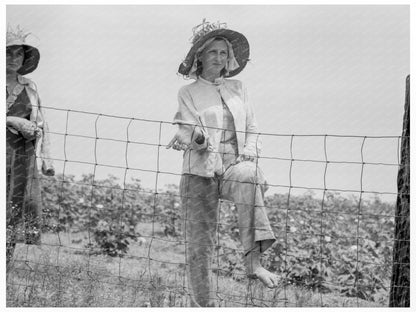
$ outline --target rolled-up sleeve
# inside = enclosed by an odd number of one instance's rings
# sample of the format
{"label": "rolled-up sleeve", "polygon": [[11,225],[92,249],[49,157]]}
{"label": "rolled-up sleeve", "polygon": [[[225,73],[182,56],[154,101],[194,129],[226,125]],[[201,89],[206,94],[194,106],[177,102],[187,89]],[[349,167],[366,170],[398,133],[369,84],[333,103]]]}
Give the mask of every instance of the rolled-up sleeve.
{"label": "rolled-up sleeve", "polygon": [[243,87],[243,99],[246,109],[246,138],[244,150],[244,153],[255,156],[260,156],[261,152],[261,148],[262,146],[260,136],[258,130],[257,122],[253,106],[249,102],[246,88]]}
{"label": "rolled-up sleeve", "polygon": [[48,125],[46,121],[44,113],[42,109],[41,102],[40,98],[36,90],[36,86],[32,82],[29,86],[29,93],[31,93],[32,112],[30,117],[31,121],[35,123],[40,130],[40,138],[37,140],[40,140],[40,157],[42,161],[42,172],[50,172],[54,171],[53,160],[52,162],[50,151],[50,134]]}
{"label": "rolled-up sleeve", "polygon": [[[190,148],[194,150],[201,150],[207,148],[207,137],[206,133],[202,127],[198,111],[197,111],[192,102],[192,99],[189,93],[183,88],[180,88],[178,95],[178,109],[174,117],[173,124],[177,124],[180,130],[183,130],[183,133],[186,133],[188,137],[186,141],[190,144]],[[202,133],[205,138],[201,144],[199,144],[195,141],[198,137],[197,133]],[[198,129],[198,131],[195,130]]]}

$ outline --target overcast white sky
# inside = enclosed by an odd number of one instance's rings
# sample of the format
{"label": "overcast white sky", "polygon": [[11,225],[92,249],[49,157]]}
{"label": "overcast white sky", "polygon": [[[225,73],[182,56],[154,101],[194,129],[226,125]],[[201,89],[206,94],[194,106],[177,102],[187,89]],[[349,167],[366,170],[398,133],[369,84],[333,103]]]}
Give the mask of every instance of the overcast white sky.
{"label": "overcast white sky", "polygon": [[[36,82],[44,105],[58,108],[171,122],[176,109],[178,88],[190,82],[175,74],[190,47],[191,29],[203,20],[226,22],[229,28],[245,34],[251,46],[251,61],[240,75],[235,77],[245,83],[257,114],[260,131],[268,133],[304,135],[317,134],[375,136],[401,136],[406,76],[410,73],[410,10],[408,5],[284,6],[223,5],[219,6],[145,6],[7,5],[6,10],[7,22],[14,26],[18,24],[33,33],[41,54],[39,68],[29,76]],[[126,143],[98,141],[97,162],[124,167],[143,168],[180,173],[181,153],[162,148],[157,164],[157,147],[130,144],[126,154]],[[53,135],[52,157],[63,159],[95,162],[94,139],[68,137],[64,147],[62,135]],[[364,166],[362,185],[364,190],[396,192],[397,167],[373,166]],[[333,165],[327,167],[326,188],[361,189],[361,165]],[[365,162],[397,163],[398,139],[367,139],[363,148]],[[327,138],[327,155],[329,160],[361,161],[362,139]],[[322,188],[324,181],[324,163],[295,162],[292,171],[292,185]],[[295,137],[293,143],[294,158],[325,160],[323,137]],[[290,161],[262,159],[261,164],[271,184],[288,186]],[[160,125],[134,121],[129,128],[129,140],[158,144]],[[126,140],[128,121],[102,117],[97,121],[98,136]],[[70,113],[67,132],[94,137],[96,116]],[[290,158],[290,137],[263,137],[265,157]],[[62,133],[66,130],[66,112],[46,110],[51,131]],[[127,175],[142,179],[146,186],[154,186],[156,174],[129,170]],[[64,171],[77,174],[93,172],[94,166],[68,163]],[[126,170],[97,167],[95,172],[100,178],[110,173],[123,177]],[[175,127],[163,124],[160,144],[166,144],[175,132]],[[178,183],[179,175],[158,175],[158,184]],[[63,162],[56,161],[58,172],[63,171]],[[285,188],[276,187],[272,192],[288,192]]]}

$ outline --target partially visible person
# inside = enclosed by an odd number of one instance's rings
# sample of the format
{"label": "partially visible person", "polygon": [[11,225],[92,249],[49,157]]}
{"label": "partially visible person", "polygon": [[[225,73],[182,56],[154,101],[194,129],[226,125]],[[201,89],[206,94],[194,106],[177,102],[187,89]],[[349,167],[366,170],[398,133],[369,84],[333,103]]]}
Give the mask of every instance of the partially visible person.
{"label": "partially visible person", "polygon": [[218,209],[219,199],[226,199],[234,202],[237,208],[240,237],[244,251],[244,259],[248,277],[258,279],[266,286],[272,288],[280,286],[281,278],[261,266],[260,257],[276,240],[267,216],[263,199],[266,186],[264,176],[258,165],[260,146],[257,124],[253,108],[248,100],[244,86],[241,81],[230,78],[241,72],[247,63],[249,55],[249,44],[244,35],[238,32],[224,28],[222,24],[210,24],[205,21],[194,29],[193,45],[186,58],[179,68],[179,73],[196,81],[181,88],[178,95],[179,105],[174,121],[180,128],[167,147],[184,151],[182,176],[180,186],[182,201],[186,247],[187,275],[191,298],[191,305],[200,307],[215,306],[216,296],[212,283],[212,266],[213,255],[216,245],[216,231],[218,224]]}
{"label": "partially visible person", "polygon": [[47,123],[42,112],[40,100],[35,84],[24,76],[32,72],[37,68],[40,57],[38,49],[26,43],[28,34],[18,27],[14,29],[8,27],[6,38],[6,164],[6,224],[7,228],[6,247],[6,253],[7,265],[12,258],[17,241],[29,244],[40,244],[42,213],[41,193],[37,162],[37,151],[40,150],[40,156],[42,160],[42,171],[44,175],[53,176],[55,172],[49,152],[50,143]]}

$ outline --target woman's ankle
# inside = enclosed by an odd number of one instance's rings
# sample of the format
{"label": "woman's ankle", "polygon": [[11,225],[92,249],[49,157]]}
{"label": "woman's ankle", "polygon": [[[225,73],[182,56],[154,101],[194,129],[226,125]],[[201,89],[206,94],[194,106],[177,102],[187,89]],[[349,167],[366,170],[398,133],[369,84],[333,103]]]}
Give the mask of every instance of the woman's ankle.
{"label": "woman's ankle", "polygon": [[245,264],[247,272],[247,274],[254,274],[254,273],[257,269],[262,267],[260,260],[260,254],[259,250],[254,249],[248,253],[245,258]]}

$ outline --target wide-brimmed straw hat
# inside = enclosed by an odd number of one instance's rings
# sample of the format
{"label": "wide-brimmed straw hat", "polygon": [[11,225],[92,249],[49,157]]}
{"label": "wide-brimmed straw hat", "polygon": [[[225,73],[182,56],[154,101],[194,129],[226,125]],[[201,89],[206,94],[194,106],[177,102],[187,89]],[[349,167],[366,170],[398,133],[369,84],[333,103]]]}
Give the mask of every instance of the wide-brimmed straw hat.
{"label": "wide-brimmed straw hat", "polygon": [[225,38],[232,46],[234,56],[239,65],[236,69],[232,70],[228,73],[227,77],[235,76],[243,70],[249,60],[249,45],[248,41],[244,35],[238,32],[226,28],[226,23],[210,23],[205,21],[205,18],[202,23],[193,28],[193,35],[191,39],[192,46],[185,59],[180,65],[178,71],[181,75],[188,76],[192,68],[197,52],[209,38],[220,37]]}
{"label": "wide-brimmed straw hat", "polygon": [[39,50],[35,47],[31,45],[26,42],[26,38],[31,34],[29,33],[25,33],[19,26],[14,30],[9,26],[7,30],[6,41],[6,47],[15,46],[21,46],[24,50],[24,59],[23,63],[21,67],[17,72],[22,75],[28,74],[34,71],[37,67],[39,62],[40,56]]}

